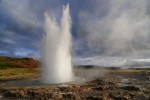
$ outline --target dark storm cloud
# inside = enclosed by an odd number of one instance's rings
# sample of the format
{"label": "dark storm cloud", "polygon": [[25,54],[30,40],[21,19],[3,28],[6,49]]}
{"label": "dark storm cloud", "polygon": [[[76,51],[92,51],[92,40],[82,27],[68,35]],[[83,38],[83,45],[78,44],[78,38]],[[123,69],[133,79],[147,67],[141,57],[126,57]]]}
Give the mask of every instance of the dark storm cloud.
{"label": "dark storm cloud", "polygon": [[[18,50],[22,51],[27,49],[33,53],[32,51],[38,51],[39,49],[40,44],[42,35],[44,33],[43,29],[44,19],[44,13],[46,12],[50,15],[55,15],[59,22],[60,16],[61,18],[62,5],[64,5],[70,2],[71,8],[71,12],[75,12],[70,14],[72,15],[72,17],[77,20],[77,13],[76,4],[77,6],[76,0],[71,0],[73,1],[67,0],[23,0],[2,0],[0,3],[0,52],[1,50],[0,55],[1,54],[5,53],[3,51],[7,52],[7,55],[13,56]],[[75,34],[75,30],[74,28],[74,32]]]}
{"label": "dark storm cloud", "polygon": [[59,9],[60,3],[59,1],[49,0],[45,0],[44,2],[41,0],[4,0],[0,1],[0,48],[1,54],[6,54],[12,56],[14,56],[16,52],[20,50],[21,53],[24,49],[25,51],[23,52],[30,51],[38,51],[40,43],[41,38],[43,33],[44,33],[43,30],[44,17],[43,16],[46,11],[49,13],[56,12],[60,13],[60,7]]}

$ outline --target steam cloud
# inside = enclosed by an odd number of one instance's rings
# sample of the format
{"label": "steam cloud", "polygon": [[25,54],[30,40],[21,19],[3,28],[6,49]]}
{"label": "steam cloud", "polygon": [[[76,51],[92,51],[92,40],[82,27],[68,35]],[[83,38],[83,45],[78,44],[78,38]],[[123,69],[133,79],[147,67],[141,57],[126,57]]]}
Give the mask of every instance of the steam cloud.
{"label": "steam cloud", "polygon": [[[120,56],[135,55],[139,55],[139,51],[140,52],[146,51],[150,49],[149,42],[150,44],[150,38],[149,40],[150,34],[150,27],[149,29],[150,23],[150,17],[148,13],[148,6],[149,0],[133,0],[135,1],[127,0],[109,0],[105,2],[103,7],[100,8],[99,5],[101,3],[96,0],[95,5],[93,12],[89,12],[88,10],[84,10],[80,11],[79,16],[80,23],[79,25],[80,29],[79,34],[85,38],[87,42],[87,46],[94,52],[99,53],[103,55],[108,55],[110,56],[115,55]],[[101,11],[101,9],[106,11],[105,13]],[[102,13],[103,16],[99,17]]]}
{"label": "steam cloud", "polygon": [[[43,31],[44,20],[43,15],[46,10],[50,14],[55,13],[57,19],[60,19],[61,9],[62,5],[67,5],[65,4],[69,2],[70,5],[73,28],[72,32],[75,37],[74,33],[78,33],[79,35],[77,39],[73,37],[75,41],[74,42],[73,48],[77,49],[75,55],[78,54],[78,48],[81,55],[83,52],[86,57],[87,58],[81,57],[77,60],[80,64],[84,59],[89,65],[91,60],[95,65],[95,59],[97,63],[102,62],[101,57],[108,56],[110,57],[119,56],[123,57],[128,56],[139,59],[139,58],[144,59],[150,57],[150,38],[149,40],[150,34],[150,17],[149,19],[150,13],[150,0],[43,0],[45,1],[39,0],[14,0],[12,3],[12,0],[0,0],[0,35],[1,33],[0,42],[0,49],[1,47],[0,53],[1,55],[16,56],[16,52],[21,51],[19,55],[22,55],[22,51],[28,50],[29,53],[25,54],[27,57],[31,57],[36,56],[39,52],[39,45]],[[85,60],[90,58],[90,61]],[[89,58],[86,56],[90,56]]]}
{"label": "steam cloud", "polygon": [[70,51],[71,47],[71,35],[70,31],[71,27],[71,20],[69,10],[69,4],[65,7],[64,5],[63,12],[63,17],[62,15],[60,26],[57,22],[55,18],[56,17],[49,17],[47,13],[45,13],[45,30],[46,34],[43,39],[43,59],[43,82],[48,83],[58,83],[67,82],[71,81],[73,76],[72,72],[71,57]]}

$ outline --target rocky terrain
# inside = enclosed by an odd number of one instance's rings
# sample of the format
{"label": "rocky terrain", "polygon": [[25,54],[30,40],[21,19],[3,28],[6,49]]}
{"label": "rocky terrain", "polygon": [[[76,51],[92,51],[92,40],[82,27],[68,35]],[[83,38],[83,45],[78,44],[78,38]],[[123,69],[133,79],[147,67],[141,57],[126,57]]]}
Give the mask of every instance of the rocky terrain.
{"label": "rocky terrain", "polygon": [[7,83],[4,82],[2,87],[2,81],[1,84],[0,90],[1,94],[1,99],[4,100],[8,99],[36,100],[149,100],[150,98],[150,73],[145,71],[135,72],[129,72],[131,71],[125,72],[118,72],[114,71],[109,73],[104,77],[100,77],[95,79],[83,81],[84,82],[75,82],[63,84],[44,85],[40,85],[36,86],[33,84],[29,86],[7,86]]}
{"label": "rocky terrain", "polygon": [[40,68],[38,68],[39,64],[39,62],[33,59],[29,58],[18,58],[4,57],[0,57],[0,100],[150,100],[150,70],[149,68],[141,69],[130,69],[108,68],[103,68],[92,66],[82,66],[74,67],[74,71],[75,77],[78,77],[73,82],[61,84],[43,84],[41,81]]}

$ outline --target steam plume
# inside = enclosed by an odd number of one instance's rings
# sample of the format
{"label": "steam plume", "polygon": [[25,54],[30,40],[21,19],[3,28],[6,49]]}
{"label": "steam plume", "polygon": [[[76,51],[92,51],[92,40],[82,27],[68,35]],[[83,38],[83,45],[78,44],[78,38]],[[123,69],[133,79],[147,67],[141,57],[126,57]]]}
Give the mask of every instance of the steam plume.
{"label": "steam plume", "polygon": [[95,52],[102,53],[100,54],[107,55],[124,55],[122,56],[129,55],[139,55],[139,52],[145,51],[150,49],[149,42],[150,44],[150,38],[149,40],[150,32],[150,27],[149,29],[150,23],[150,17],[148,13],[148,6],[149,0],[133,0],[135,1],[127,0],[108,0],[103,8],[105,10],[105,14],[102,15],[104,16],[99,17],[101,14],[99,7],[98,2],[95,2],[98,4],[93,8],[95,8],[92,14],[88,10],[84,10],[80,12],[79,16],[80,22],[80,26],[82,30],[80,33],[82,34],[86,34],[87,35],[83,35],[87,41],[87,43],[88,47],[92,49]]}
{"label": "steam plume", "polygon": [[49,17],[47,13],[45,13],[45,28],[46,36],[44,36],[43,58],[43,81],[46,83],[58,83],[67,82],[72,80],[72,73],[71,56],[70,52],[71,44],[71,35],[70,31],[71,27],[71,20],[69,12],[69,3],[68,5],[63,7],[63,14],[62,16],[60,26],[57,22],[55,18],[56,17]]}

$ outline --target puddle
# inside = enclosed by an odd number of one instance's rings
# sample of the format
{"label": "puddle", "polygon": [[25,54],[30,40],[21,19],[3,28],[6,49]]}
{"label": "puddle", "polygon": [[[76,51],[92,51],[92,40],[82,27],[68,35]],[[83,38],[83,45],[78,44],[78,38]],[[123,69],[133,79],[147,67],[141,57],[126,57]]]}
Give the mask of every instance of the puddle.
{"label": "puddle", "polygon": [[57,83],[47,84],[42,82],[41,79],[29,79],[19,80],[15,80],[4,82],[2,83],[4,84],[0,84],[4,87],[17,87],[32,86],[54,86],[58,85],[56,86],[63,85],[76,84],[84,83],[86,80],[83,78],[75,77],[75,80],[71,82],[61,83]]}
{"label": "puddle", "polygon": [[132,84],[130,79],[121,79],[119,83],[118,81],[118,85],[121,86],[128,86]]}
{"label": "puddle", "polygon": [[122,78],[121,83],[128,84],[129,83],[129,79],[123,79]]}
{"label": "puddle", "polygon": [[23,86],[34,86],[32,85],[37,86],[39,85],[40,87],[42,85],[42,81],[41,83],[40,79],[34,79],[26,80],[28,79],[24,80],[18,80],[12,81],[4,82],[5,86],[4,84],[5,87],[10,87]]}

